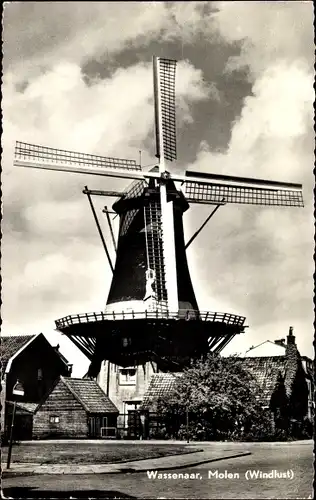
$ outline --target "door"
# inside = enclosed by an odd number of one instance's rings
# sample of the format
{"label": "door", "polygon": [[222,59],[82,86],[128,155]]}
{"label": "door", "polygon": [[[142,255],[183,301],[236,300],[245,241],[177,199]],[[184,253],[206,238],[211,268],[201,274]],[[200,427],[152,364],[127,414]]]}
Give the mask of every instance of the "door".
{"label": "door", "polygon": [[88,421],[88,423],[89,437],[98,439],[102,437],[106,437],[107,419],[107,417],[103,416],[95,415],[93,416],[89,416]]}
{"label": "door", "polygon": [[88,435],[90,438],[94,438],[95,437],[96,427],[95,417],[91,416],[89,416],[88,421]]}
{"label": "door", "polygon": [[128,410],[128,416],[127,420],[128,424],[128,437],[131,439],[139,439],[142,433],[141,432],[141,424],[140,415],[138,410]]}

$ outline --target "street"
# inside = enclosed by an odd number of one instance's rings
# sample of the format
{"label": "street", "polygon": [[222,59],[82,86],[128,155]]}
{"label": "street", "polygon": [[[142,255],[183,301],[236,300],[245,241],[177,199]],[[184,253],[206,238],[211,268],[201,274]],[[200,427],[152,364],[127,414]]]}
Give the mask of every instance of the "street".
{"label": "street", "polygon": [[[251,451],[251,455],[238,458],[228,459],[183,469],[165,471],[159,471],[154,480],[155,472],[150,475],[146,473],[67,475],[38,475],[3,477],[3,489],[5,496],[37,498],[54,497],[67,498],[71,497],[92,498],[178,498],[188,499],[192,498],[213,499],[261,499],[276,498],[280,499],[311,498],[313,478],[313,443],[284,443],[276,445],[272,443],[242,445]],[[259,477],[246,480],[247,471]],[[236,442],[236,448],[240,448],[241,444]],[[261,477],[268,473],[269,477]],[[213,446],[210,442],[206,446]]]}

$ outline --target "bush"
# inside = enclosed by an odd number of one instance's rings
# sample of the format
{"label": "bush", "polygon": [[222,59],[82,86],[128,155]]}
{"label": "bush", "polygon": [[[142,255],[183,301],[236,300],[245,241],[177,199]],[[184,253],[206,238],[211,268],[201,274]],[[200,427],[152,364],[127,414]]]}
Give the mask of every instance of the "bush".
{"label": "bush", "polygon": [[302,427],[301,438],[304,439],[312,439],[314,436],[314,427],[310,419],[306,418],[305,418],[303,422]]}
{"label": "bush", "polygon": [[249,428],[251,422],[260,420],[262,411],[258,401],[260,388],[252,375],[243,368],[242,361],[235,358],[222,358],[214,354],[210,354],[194,362],[189,369],[184,370],[183,375],[176,380],[172,393],[166,395],[158,404],[158,412],[164,419],[167,429],[180,438],[186,438],[187,431],[186,426],[186,412],[189,412],[189,437],[193,440],[214,440],[241,439],[245,428]]}
{"label": "bush", "polygon": [[209,441],[214,440],[214,434],[209,426],[201,422],[196,423],[190,423],[188,429],[185,424],[181,424],[179,428],[178,435],[179,440],[187,440],[188,436],[190,441]]}
{"label": "bush", "polygon": [[161,426],[163,427],[157,427],[149,430],[149,439],[161,439],[161,440],[173,438],[169,435],[165,426]]}
{"label": "bush", "polygon": [[314,428],[312,423],[307,417],[301,422],[292,422],[291,428],[291,432],[290,434],[293,439],[312,439],[314,434]]}

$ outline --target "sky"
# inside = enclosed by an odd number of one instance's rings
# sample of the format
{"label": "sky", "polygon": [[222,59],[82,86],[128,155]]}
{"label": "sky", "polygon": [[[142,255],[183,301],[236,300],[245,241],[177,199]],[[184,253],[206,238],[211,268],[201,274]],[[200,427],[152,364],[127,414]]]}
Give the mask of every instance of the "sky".
{"label": "sky", "polygon": [[[83,188],[124,190],[128,181],[59,172],[53,172],[13,167],[14,144],[16,140],[63,149],[138,160],[141,151],[142,166],[153,164],[155,152],[152,75],[152,55],[178,60],[176,80],[178,160],[168,165],[170,172],[192,170],[302,183],[305,207],[297,208],[226,205],[220,209],[188,249],[188,260],[193,284],[200,309],[238,314],[247,318],[245,333],[235,337],[225,350],[225,354],[240,353],[264,341],[285,337],[292,325],[301,355],[313,357],[313,310],[314,234],[313,201],[314,133],[313,129],[314,75],[313,2],[118,2],[92,2],[6,2],[3,19],[3,63],[2,210],[2,335],[43,333],[74,365],[74,376],[84,376],[90,363],[70,341],[55,330],[54,320],[70,314],[104,310],[111,280],[111,273]],[[193,205],[184,216],[185,237],[187,241],[211,211],[211,206]],[[113,260],[114,252],[102,207],[111,205],[115,199],[95,197],[94,201]]]}

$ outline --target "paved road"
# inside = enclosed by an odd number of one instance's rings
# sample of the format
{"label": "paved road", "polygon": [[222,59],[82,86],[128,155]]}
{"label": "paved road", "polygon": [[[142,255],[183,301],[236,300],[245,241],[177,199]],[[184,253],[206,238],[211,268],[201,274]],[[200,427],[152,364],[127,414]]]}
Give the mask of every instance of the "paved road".
{"label": "paved road", "polygon": [[[177,478],[167,479],[149,479],[147,473],[117,474],[62,475],[43,475],[4,477],[2,485],[6,496],[16,497],[43,498],[53,497],[116,498],[177,498],[224,499],[263,499],[276,498],[280,499],[311,498],[313,475],[313,459],[312,444],[298,444],[292,443],[276,446],[267,444],[251,446],[251,455],[245,457],[230,459],[182,470],[166,471],[166,474],[195,474],[196,479]],[[293,478],[260,478],[247,480],[245,476],[249,470],[268,474],[275,470],[279,473],[293,474]],[[224,477],[229,474],[234,474],[234,478]],[[210,470],[214,475],[208,478]]]}

